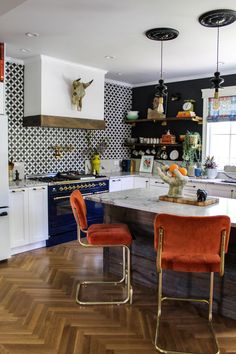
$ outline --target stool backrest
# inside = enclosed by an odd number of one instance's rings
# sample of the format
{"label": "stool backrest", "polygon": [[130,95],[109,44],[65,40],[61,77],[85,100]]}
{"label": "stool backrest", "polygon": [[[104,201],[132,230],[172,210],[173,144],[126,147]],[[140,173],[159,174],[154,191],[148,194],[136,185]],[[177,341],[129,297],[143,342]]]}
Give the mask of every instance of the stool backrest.
{"label": "stool backrest", "polygon": [[85,202],[82,195],[79,190],[75,190],[70,196],[70,202],[75,219],[81,230],[86,230],[88,226],[87,223],[87,211]]}
{"label": "stool backrest", "polygon": [[154,245],[156,250],[158,249],[159,229],[162,228],[164,232],[162,251],[165,252],[189,254],[220,254],[221,247],[222,231],[226,230],[225,253],[227,252],[228,248],[230,229],[231,224],[228,216],[221,215],[219,216],[194,217],[186,216],[179,216],[167,214],[160,214],[156,216],[154,223],[154,231],[155,235],[154,240]]}

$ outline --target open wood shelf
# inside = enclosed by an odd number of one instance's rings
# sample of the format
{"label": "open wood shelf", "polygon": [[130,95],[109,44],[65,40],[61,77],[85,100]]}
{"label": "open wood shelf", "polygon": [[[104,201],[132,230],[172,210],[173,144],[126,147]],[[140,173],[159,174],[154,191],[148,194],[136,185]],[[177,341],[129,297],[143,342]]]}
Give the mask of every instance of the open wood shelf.
{"label": "open wood shelf", "polygon": [[132,147],[131,148],[136,146],[137,147],[145,147],[149,146],[150,147],[163,146],[178,147],[178,146],[181,147],[182,145],[182,143],[169,144],[161,143],[156,144],[158,143],[124,143],[124,146],[128,147]]}
{"label": "open wood shelf", "polygon": [[187,121],[191,121],[195,122],[199,124],[202,124],[202,117],[196,116],[194,117],[182,118],[172,117],[156,119],[146,119],[148,118],[143,119],[131,120],[126,119],[125,122],[127,124],[135,125],[137,123],[142,123],[146,122],[147,123],[154,122],[167,123],[173,121],[182,121],[180,122]]}

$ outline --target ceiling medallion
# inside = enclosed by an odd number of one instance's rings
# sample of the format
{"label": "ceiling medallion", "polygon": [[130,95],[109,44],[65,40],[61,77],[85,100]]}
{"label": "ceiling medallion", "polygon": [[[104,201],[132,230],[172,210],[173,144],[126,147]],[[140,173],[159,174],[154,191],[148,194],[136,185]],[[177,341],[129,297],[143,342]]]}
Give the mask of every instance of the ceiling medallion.
{"label": "ceiling medallion", "polygon": [[146,37],[151,40],[160,41],[161,43],[161,66],[159,84],[155,86],[155,97],[157,97],[158,101],[157,112],[163,116],[164,118],[164,109],[163,105],[164,101],[164,97],[168,95],[167,87],[164,83],[163,76],[163,42],[175,39],[179,34],[179,32],[175,29],[162,27],[164,28],[154,28],[149,30],[145,32]]}
{"label": "ceiling medallion", "polygon": [[154,28],[149,30],[145,32],[146,37],[149,39],[159,41],[164,41],[176,39],[179,34],[179,33],[176,29],[168,28],[162,27],[164,28]]}
{"label": "ceiling medallion", "polygon": [[199,19],[200,24],[207,27],[220,27],[229,25],[233,23],[236,19],[236,11],[227,9],[216,9],[218,10],[213,10],[205,13],[200,16]]}

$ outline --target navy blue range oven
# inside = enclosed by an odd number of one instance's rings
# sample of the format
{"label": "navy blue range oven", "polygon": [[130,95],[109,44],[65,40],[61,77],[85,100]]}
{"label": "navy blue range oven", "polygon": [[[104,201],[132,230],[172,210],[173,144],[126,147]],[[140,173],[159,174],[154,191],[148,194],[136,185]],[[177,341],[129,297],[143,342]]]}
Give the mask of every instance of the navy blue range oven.
{"label": "navy blue range oven", "polygon": [[[96,179],[94,180],[76,182],[72,181],[68,181],[54,184],[48,186],[48,210],[49,232],[49,238],[46,242],[47,246],[52,246],[57,244],[77,239],[77,227],[70,204],[70,194],[77,189],[84,195],[99,193],[109,192],[109,179]],[[101,204],[86,200],[88,225],[95,223],[103,223],[103,207]]]}

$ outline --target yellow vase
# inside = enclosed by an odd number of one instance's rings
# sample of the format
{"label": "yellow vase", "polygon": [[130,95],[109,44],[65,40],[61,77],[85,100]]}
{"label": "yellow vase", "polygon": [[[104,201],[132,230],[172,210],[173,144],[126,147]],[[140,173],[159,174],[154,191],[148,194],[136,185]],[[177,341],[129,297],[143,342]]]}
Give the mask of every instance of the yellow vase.
{"label": "yellow vase", "polygon": [[93,156],[91,161],[92,171],[93,174],[99,174],[100,172],[100,166],[101,162],[99,154],[94,154],[94,156]]}

